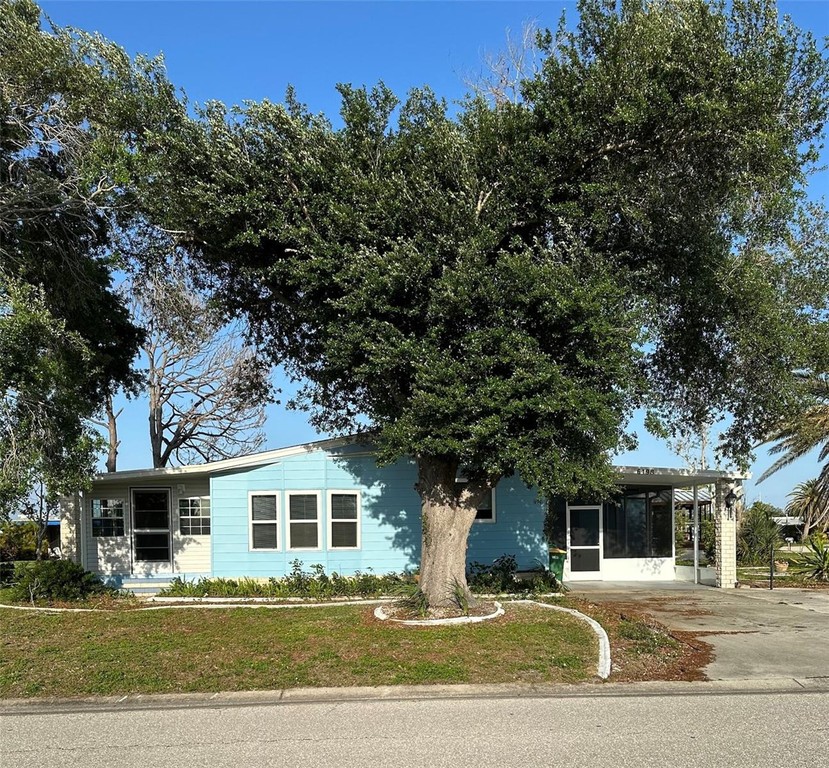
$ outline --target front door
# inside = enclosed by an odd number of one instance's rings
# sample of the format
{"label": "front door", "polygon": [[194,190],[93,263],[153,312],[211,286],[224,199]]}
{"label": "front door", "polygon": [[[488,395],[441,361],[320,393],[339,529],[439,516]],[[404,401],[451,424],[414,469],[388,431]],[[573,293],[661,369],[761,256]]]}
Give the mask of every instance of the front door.
{"label": "front door", "polygon": [[145,571],[164,571],[169,569],[171,560],[170,523],[170,493],[168,489],[134,489],[132,493],[132,517],[133,559],[136,570]]}
{"label": "front door", "polygon": [[566,575],[571,581],[600,579],[602,534],[601,525],[602,510],[600,505],[587,505],[583,506],[567,506],[567,546],[568,554]]}

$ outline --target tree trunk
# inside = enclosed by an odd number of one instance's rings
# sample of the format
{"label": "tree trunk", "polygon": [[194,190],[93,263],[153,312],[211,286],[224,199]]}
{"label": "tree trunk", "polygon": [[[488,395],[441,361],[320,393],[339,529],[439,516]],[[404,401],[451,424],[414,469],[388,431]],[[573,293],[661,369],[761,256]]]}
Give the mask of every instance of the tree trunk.
{"label": "tree trunk", "polygon": [[150,382],[148,388],[149,410],[149,430],[151,449],[153,468],[163,468],[165,464],[162,454],[163,426],[162,420],[163,416],[162,406],[160,400],[160,396],[159,387],[153,376],[153,372],[151,369]]}
{"label": "tree trunk", "polygon": [[42,481],[39,485],[39,491],[37,494],[37,505],[35,508],[35,520],[37,527],[35,541],[35,559],[40,562],[43,558],[43,543],[47,533],[48,515],[48,508],[46,505],[44,485]]}
{"label": "tree trunk", "polygon": [[117,419],[123,409],[120,409],[118,413],[114,412],[112,395],[109,395],[106,402],[107,427],[108,435],[108,453],[106,463],[106,469],[108,473],[117,471],[117,461],[118,449],[120,442],[117,435]]}
{"label": "tree trunk", "polygon": [[470,479],[459,496],[456,492],[455,486],[458,464],[450,458],[430,457],[419,457],[417,490],[421,497],[422,507],[422,547],[419,586],[427,601],[430,609],[462,608],[472,602],[466,579],[466,560],[468,537],[479,503],[492,488],[489,482]]}

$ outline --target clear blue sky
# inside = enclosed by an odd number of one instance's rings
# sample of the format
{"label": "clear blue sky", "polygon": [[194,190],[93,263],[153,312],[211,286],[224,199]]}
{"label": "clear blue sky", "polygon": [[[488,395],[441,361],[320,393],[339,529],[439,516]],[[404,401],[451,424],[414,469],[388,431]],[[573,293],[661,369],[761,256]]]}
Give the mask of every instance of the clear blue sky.
{"label": "clear blue sky", "polygon": [[[198,103],[214,98],[227,103],[264,99],[281,100],[289,83],[296,87],[299,98],[313,110],[334,116],[339,108],[335,83],[371,84],[381,79],[401,96],[413,86],[427,84],[450,101],[465,94],[464,78],[480,70],[485,54],[502,49],[507,28],[517,33],[525,22],[535,20],[542,26],[555,26],[563,10],[574,20],[576,2],[185,2],[52,0],[40,4],[55,22],[101,33],[135,54],[164,54],[170,79]],[[139,402],[128,404],[121,422],[122,449],[118,469],[148,466],[149,458],[145,404]],[[750,481],[746,490],[749,501],[759,497],[781,506],[793,484],[817,474],[817,459],[812,455],[766,481],[757,489]],[[318,437],[303,415],[275,406],[269,410],[268,448],[291,445]],[[781,10],[822,40],[829,36],[829,0],[780,1]],[[678,466],[682,463],[664,445],[646,435],[640,425],[634,427],[640,436],[640,450],[617,458],[619,462],[658,466]],[[810,191],[814,198],[829,195],[829,172],[824,171],[812,181]],[[771,462],[762,450],[752,470],[756,476]]]}

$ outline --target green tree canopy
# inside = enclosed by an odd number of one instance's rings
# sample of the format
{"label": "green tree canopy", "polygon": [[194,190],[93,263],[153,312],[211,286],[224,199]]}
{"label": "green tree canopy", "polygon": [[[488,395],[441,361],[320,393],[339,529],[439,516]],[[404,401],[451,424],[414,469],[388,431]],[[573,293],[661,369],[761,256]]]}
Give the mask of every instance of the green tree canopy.
{"label": "green tree canopy", "polygon": [[[544,63],[515,104],[472,98],[455,115],[428,89],[413,91],[401,105],[383,85],[370,89],[341,86],[340,126],[307,112],[289,92],[285,105],[253,102],[231,112],[215,103],[168,142],[145,195],[154,215],[218,278],[226,312],[246,314],[258,341],[304,385],[299,401],[321,428],[371,430],[385,461],[408,454],[417,458],[424,519],[422,587],[432,603],[444,602],[453,583],[463,583],[466,540],[477,502],[499,478],[516,472],[547,495],[600,494],[611,487],[610,454],[627,440],[623,427],[634,406],[652,406],[671,430],[696,429],[725,414],[733,421],[721,448],[743,460],[774,419],[798,400],[790,375],[826,352],[827,266],[818,213],[805,206],[804,187],[827,113],[827,62],[813,39],[778,17],[773,2],[607,2],[583,0],[576,29],[543,36]],[[458,491],[454,480],[461,473],[471,481]]]}
{"label": "green tree canopy", "polygon": [[137,379],[131,365],[141,337],[123,302],[112,289],[112,248],[116,233],[135,216],[133,180],[143,167],[137,141],[150,129],[158,133],[170,128],[183,111],[166,79],[160,61],[132,60],[119,48],[95,35],[42,25],[40,9],[29,0],[4,0],[0,5],[0,327],[3,348],[0,357],[0,393],[3,417],[0,452],[4,456],[2,485],[25,496],[35,475],[47,466],[53,495],[88,476],[94,465],[93,435],[84,424],[117,386],[132,386]]}

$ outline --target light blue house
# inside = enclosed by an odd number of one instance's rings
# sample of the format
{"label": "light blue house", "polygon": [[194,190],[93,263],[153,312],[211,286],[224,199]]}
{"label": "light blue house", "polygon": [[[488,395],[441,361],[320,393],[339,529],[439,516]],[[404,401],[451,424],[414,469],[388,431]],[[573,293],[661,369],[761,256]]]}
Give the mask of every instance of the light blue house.
{"label": "light blue house", "polygon": [[[133,470],[99,475],[88,494],[63,501],[61,526],[63,555],[102,575],[132,586],[178,577],[266,577],[286,575],[298,559],[306,569],[319,563],[329,573],[412,571],[419,566],[421,541],[420,500],[415,488],[416,472],[414,460],[401,460],[392,466],[378,467],[370,446],[339,438],[200,465],[150,470]],[[716,483],[720,499],[740,478],[724,473],[636,467],[619,467],[619,497],[604,503],[553,501],[556,543],[568,550],[564,579],[674,579],[673,488],[679,486]],[[514,555],[520,569],[532,569],[547,561],[548,546],[543,534],[547,504],[517,477],[500,481],[489,502],[481,505],[469,539],[468,562],[490,563],[503,554]],[[721,530],[728,532],[724,503]]]}

